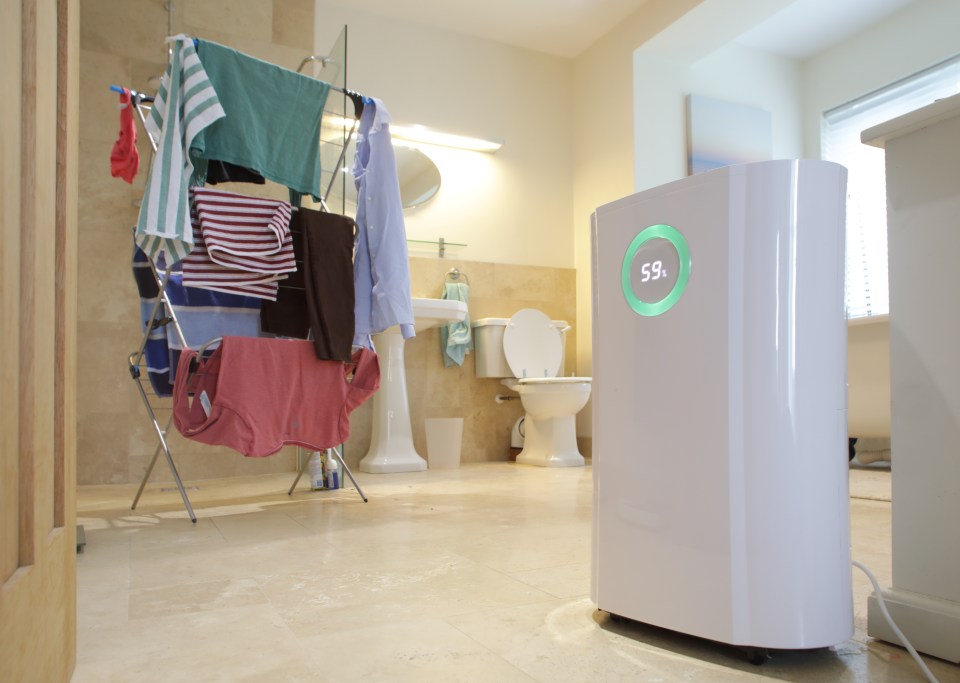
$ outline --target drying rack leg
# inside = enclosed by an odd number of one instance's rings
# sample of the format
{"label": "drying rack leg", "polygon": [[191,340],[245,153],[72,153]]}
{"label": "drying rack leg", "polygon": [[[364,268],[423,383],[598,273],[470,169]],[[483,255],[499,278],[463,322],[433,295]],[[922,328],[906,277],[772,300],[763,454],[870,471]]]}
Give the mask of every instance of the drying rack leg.
{"label": "drying rack leg", "polygon": [[[336,458],[354,486],[364,503],[368,502],[368,498],[366,497],[358,483],[355,479],[350,469],[346,464],[341,454],[337,448],[333,448],[328,449]],[[288,492],[288,496],[292,494],[296,487],[304,472],[307,468],[310,460],[309,451],[308,452],[308,457],[304,458],[300,468],[298,474]],[[298,453],[301,451],[298,446]]]}
{"label": "drying rack leg", "polygon": [[189,500],[182,482],[171,456],[168,448],[164,447],[163,451],[174,478],[181,497],[190,517],[192,523],[196,523],[197,519]]}
{"label": "drying rack leg", "polygon": [[[131,505],[131,510],[135,510],[146,484],[151,474],[156,461],[163,447],[163,441],[160,441],[157,446],[149,463],[141,483]],[[162,433],[165,435],[170,425],[170,419],[167,424]]]}
{"label": "drying rack leg", "polygon": [[[309,451],[304,451],[308,454],[307,457],[302,457],[302,464],[296,477],[288,492],[288,496],[291,496],[308,465],[311,457]],[[303,449],[298,446],[298,456],[304,452]]]}
{"label": "drying rack leg", "polygon": [[165,436],[172,420],[172,414],[165,428],[161,428],[152,407],[139,379],[139,368],[131,363],[131,373],[147,412],[150,418],[159,442],[132,504],[131,509],[135,508],[153,468],[158,455],[162,451],[172,474],[185,507],[192,522],[196,523],[197,519],[169,450]]}
{"label": "drying rack leg", "polygon": [[330,449],[339,462],[341,466],[355,487],[362,500],[366,503],[368,500],[364,493],[352,474],[351,470],[346,464],[340,453],[336,448]]}

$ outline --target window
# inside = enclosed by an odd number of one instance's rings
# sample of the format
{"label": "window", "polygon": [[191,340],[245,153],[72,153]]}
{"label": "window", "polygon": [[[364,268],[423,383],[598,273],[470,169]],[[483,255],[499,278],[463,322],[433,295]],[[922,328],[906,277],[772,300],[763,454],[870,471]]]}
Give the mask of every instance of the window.
{"label": "window", "polygon": [[824,113],[821,125],[821,158],[843,164],[848,170],[847,227],[846,242],[846,306],[848,319],[887,314],[889,310],[886,213],[885,170],[884,150],[860,143],[860,135],[863,130],[960,92],[960,54],[914,75]]}

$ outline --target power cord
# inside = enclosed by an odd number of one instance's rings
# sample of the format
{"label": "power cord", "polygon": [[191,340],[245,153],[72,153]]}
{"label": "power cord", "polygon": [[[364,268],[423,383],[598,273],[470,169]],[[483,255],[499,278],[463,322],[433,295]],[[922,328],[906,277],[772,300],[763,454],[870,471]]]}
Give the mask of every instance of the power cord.
{"label": "power cord", "polygon": [[889,625],[901,642],[921,668],[930,683],[940,683],[933,674],[919,655],[913,646],[895,623],[888,611],[878,582],[873,573],[863,564],[853,559],[852,564],[866,574],[873,586],[875,596],[882,613]]}

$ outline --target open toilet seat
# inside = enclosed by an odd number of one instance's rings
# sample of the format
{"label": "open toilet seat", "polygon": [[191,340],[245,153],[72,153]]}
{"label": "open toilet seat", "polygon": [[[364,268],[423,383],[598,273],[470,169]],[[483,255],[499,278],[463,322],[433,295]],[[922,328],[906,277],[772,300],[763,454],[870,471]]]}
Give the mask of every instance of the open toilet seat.
{"label": "open toilet seat", "polygon": [[503,338],[503,350],[508,364],[514,376],[522,382],[532,379],[556,379],[562,360],[563,347],[561,334],[554,325],[552,320],[543,312],[535,309],[522,309],[511,317],[504,331]]}

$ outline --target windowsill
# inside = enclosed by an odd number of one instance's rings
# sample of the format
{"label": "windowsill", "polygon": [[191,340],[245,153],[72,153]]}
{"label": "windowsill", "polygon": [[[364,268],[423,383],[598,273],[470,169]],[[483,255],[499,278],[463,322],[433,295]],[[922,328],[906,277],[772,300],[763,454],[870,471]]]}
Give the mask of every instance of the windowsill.
{"label": "windowsill", "polygon": [[883,314],[881,315],[877,315],[847,319],[848,327],[869,325],[876,324],[885,324],[889,323],[889,314]]}

